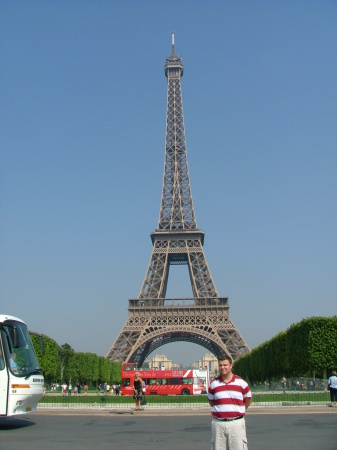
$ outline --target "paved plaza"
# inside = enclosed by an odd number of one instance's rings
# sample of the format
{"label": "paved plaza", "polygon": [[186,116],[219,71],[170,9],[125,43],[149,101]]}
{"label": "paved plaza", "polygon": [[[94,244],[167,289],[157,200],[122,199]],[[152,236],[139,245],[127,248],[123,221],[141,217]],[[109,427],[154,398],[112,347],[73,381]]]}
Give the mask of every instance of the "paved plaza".
{"label": "paved plaza", "polygon": [[[145,411],[135,413],[131,410],[117,413],[113,412],[95,413],[91,411],[41,411],[36,414],[22,418],[0,419],[0,449],[8,450],[22,448],[29,450],[57,450],[61,449],[82,450],[124,449],[169,450],[187,450],[210,449],[211,427],[211,415],[194,411],[175,412],[149,413]],[[249,450],[312,450],[316,449],[337,450],[337,408],[315,408],[308,409],[304,408],[284,409],[251,409],[246,417]]]}

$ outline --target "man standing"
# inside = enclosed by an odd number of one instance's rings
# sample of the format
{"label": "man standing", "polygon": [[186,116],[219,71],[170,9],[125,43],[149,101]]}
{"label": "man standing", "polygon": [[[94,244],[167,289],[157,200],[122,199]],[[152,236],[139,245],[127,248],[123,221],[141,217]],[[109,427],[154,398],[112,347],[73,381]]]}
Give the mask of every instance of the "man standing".
{"label": "man standing", "polygon": [[238,376],[232,373],[233,361],[229,356],[225,355],[218,358],[220,375],[211,382],[208,392],[208,400],[212,408],[212,439],[211,450],[248,450],[247,442],[245,420],[245,413],[252,401],[252,395],[247,382]]}
{"label": "man standing", "polygon": [[333,371],[332,374],[333,375],[329,377],[328,384],[328,388],[330,392],[331,406],[337,407],[337,375],[336,371]]}

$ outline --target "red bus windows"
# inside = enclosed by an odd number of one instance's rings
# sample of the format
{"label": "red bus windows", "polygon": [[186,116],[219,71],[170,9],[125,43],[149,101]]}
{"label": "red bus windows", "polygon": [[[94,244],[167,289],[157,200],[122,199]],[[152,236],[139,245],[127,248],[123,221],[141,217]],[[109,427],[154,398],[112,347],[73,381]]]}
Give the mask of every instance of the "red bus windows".
{"label": "red bus windows", "polygon": [[157,384],[162,385],[168,385],[169,383],[168,384],[168,379],[159,379],[161,378],[157,379]]}
{"label": "red bus windows", "polygon": [[135,368],[134,364],[125,364],[124,366],[124,370],[127,371],[134,371],[135,369]]}
{"label": "red bus windows", "polygon": [[178,378],[172,378],[169,380],[169,384],[172,385],[180,385],[181,383],[180,384],[180,379]]}
{"label": "red bus windows", "polygon": [[123,378],[122,381],[122,386],[125,387],[130,386],[130,378]]}
{"label": "red bus windows", "polygon": [[189,384],[193,385],[193,378],[183,378],[181,379],[182,383],[180,384],[187,385],[191,385]]}
{"label": "red bus windows", "polygon": [[156,383],[156,379],[154,378],[150,378],[148,379],[146,384],[150,386],[155,385]]}

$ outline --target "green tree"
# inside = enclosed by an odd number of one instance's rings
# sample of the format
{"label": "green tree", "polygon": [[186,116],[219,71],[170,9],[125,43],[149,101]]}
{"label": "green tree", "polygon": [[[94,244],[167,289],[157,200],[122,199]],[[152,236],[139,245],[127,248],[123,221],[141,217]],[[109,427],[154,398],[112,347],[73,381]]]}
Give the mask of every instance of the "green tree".
{"label": "green tree", "polygon": [[327,378],[327,373],[336,368],[337,364],[337,347],[335,344],[337,341],[337,316],[329,318],[317,317],[311,319],[311,324],[308,337],[310,365],[315,372],[322,372],[324,378]]}
{"label": "green tree", "polygon": [[65,343],[59,347],[59,354],[60,376],[60,380],[69,383],[76,378],[78,373],[74,356],[75,352],[69,344]]}
{"label": "green tree", "polygon": [[98,358],[97,355],[90,353],[83,353],[79,352],[74,354],[74,363],[76,367],[78,381],[82,384],[87,384],[96,382],[98,378],[99,372]]}
{"label": "green tree", "polygon": [[42,335],[43,342],[44,346],[44,353],[41,347],[39,338],[33,334],[31,337],[33,344],[39,363],[44,375],[46,381],[50,383],[55,382],[57,379],[59,371],[59,354],[58,356],[59,347],[57,343],[52,339],[45,335]]}
{"label": "green tree", "polygon": [[106,382],[110,382],[111,370],[111,362],[110,360],[106,358],[101,356],[100,358],[99,356],[99,379],[102,383]]}
{"label": "green tree", "polygon": [[117,383],[121,384],[121,372],[122,364],[117,362],[111,362],[111,381]]}

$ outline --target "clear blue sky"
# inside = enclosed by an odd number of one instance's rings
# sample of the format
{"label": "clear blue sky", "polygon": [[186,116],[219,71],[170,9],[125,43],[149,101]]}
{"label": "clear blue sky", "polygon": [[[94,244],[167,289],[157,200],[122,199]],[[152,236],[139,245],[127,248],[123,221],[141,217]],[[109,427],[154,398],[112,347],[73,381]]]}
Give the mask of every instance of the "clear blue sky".
{"label": "clear blue sky", "polygon": [[[175,31],[176,52],[183,57],[184,71],[182,87],[188,157],[193,199],[198,227],[205,231],[205,254],[219,294],[230,298],[230,316],[251,349],[305,317],[335,315],[337,294],[337,146],[337,2],[330,0],[222,1],[174,0],[166,1],[0,0],[0,158],[0,287],[1,311],[24,318],[32,329],[46,334],[61,344],[68,342],[76,350],[106,354],[127,319],[128,298],[137,298],[152,250],[150,235],[158,223],[164,161],[167,82],[164,73],[165,58],[171,54],[171,31]],[[206,350],[195,345],[174,343],[156,350],[181,363],[196,361]],[[192,295],[186,268],[172,267],[167,294],[179,297]]]}

